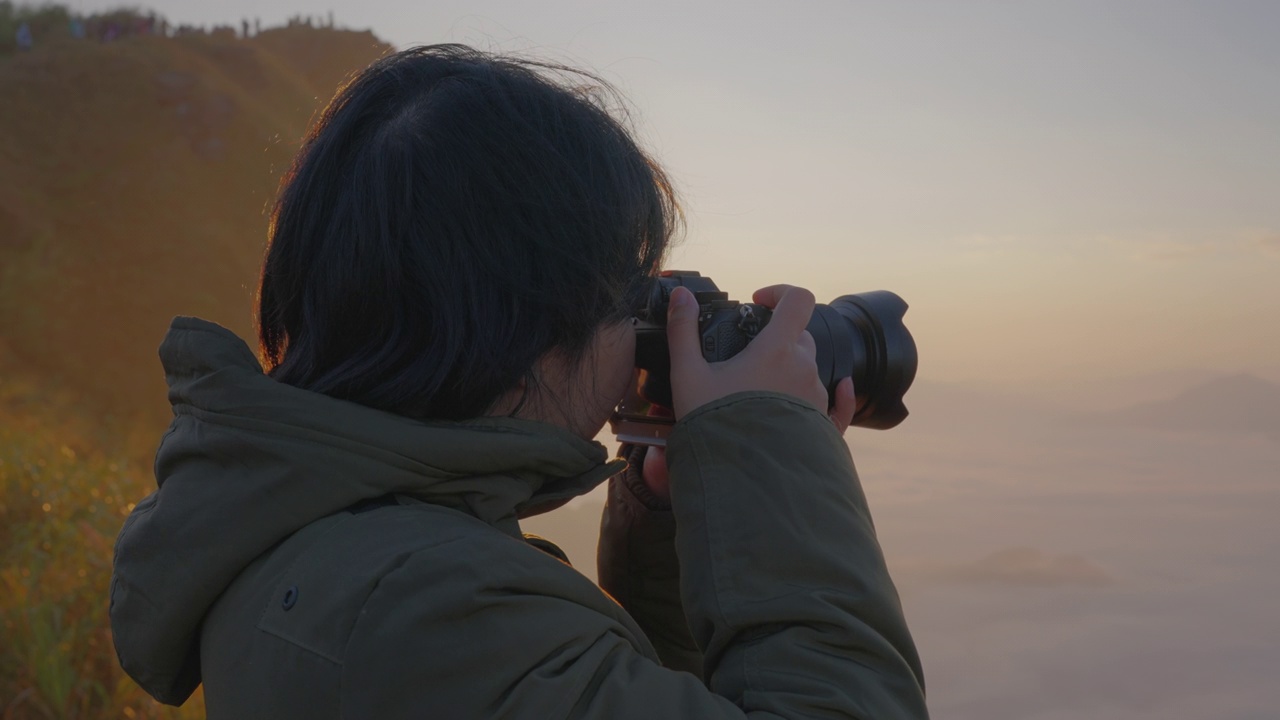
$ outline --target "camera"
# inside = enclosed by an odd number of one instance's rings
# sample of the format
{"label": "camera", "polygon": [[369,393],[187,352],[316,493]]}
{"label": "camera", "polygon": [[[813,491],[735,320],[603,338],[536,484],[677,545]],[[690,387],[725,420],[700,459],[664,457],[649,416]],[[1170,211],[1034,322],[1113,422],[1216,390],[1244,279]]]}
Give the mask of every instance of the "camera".
{"label": "camera", "polygon": [[[671,415],[670,359],[667,341],[666,321],[671,291],[682,286],[691,290],[699,306],[699,331],[702,353],[707,362],[725,361],[740,352],[768,324],[772,311],[763,305],[733,301],[710,279],[695,271],[665,271],[654,279],[636,311],[636,370],[634,382],[610,419],[611,429],[622,443],[664,446],[674,420]],[[833,405],[836,386],[845,377],[853,377],[857,406],[851,425],[879,429],[895,428],[909,413],[902,399],[916,376],[917,346],[902,321],[908,306],[898,295],[884,290],[840,296],[828,304],[817,304],[806,328],[815,340],[817,370]]]}

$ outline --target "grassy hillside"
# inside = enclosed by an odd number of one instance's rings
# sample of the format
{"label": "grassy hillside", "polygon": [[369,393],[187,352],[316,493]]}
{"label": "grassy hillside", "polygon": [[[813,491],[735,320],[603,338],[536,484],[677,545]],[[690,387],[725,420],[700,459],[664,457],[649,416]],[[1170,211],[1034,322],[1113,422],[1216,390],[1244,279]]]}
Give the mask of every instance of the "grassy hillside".
{"label": "grassy hillside", "polygon": [[107,618],[107,602],[113,542],[125,515],[151,484],[145,463],[130,459],[125,451],[109,451],[112,430],[83,416],[74,393],[51,391],[41,377],[15,370],[0,358],[4,381],[0,386],[0,638],[0,717],[13,720],[41,718],[202,717],[199,701],[179,711],[159,706],[132,683],[117,665]]}
{"label": "grassy hillside", "polygon": [[343,79],[389,49],[369,34],[297,26],[268,31],[245,41],[230,35],[132,38],[107,44],[68,39],[0,60],[0,228],[0,334],[23,364],[123,414],[163,419],[168,413],[155,350],[173,314],[199,315],[250,336],[253,288],[266,234],[266,209],[310,119]]}
{"label": "grassy hillside", "polygon": [[191,314],[213,319],[250,338],[253,289],[266,236],[266,209],[309,121],[345,78],[389,49],[371,35],[299,26],[273,30],[244,41],[229,34],[131,38],[108,44],[69,39],[47,43],[30,52],[0,58],[0,718],[199,718],[204,714],[199,698],[178,710],[159,706],[134,685],[117,666],[106,616],[112,545],[128,509],[154,487],[149,457],[169,415],[156,349],[172,315]]}

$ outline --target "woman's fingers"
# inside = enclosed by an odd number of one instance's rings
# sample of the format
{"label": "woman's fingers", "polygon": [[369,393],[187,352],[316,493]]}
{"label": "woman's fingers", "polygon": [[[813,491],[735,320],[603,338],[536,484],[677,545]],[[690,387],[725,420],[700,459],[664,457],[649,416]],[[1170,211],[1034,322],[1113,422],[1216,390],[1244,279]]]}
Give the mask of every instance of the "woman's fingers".
{"label": "woman's fingers", "polygon": [[773,312],[768,324],[753,343],[761,340],[770,341],[795,342],[807,326],[812,315],[816,302],[813,294],[806,289],[787,285],[775,285],[758,290],[753,295],[753,301],[771,308]]}
{"label": "woman's fingers", "polygon": [[835,403],[828,414],[839,432],[843,434],[849,426],[857,406],[854,386],[851,378],[844,378],[838,383],[835,394]]}
{"label": "woman's fingers", "polygon": [[696,363],[703,360],[698,329],[698,304],[691,291],[683,287],[677,287],[671,293],[668,304],[667,331],[669,351],[674,363]]}
{"label": "woman's fingers", "polygon": [[674,417],[680,418],[689,411],[719,396],[714,388],[708,387],[708,365],[702,354],[698,323],[699,309],[695,298],[687,288],[679,287],[671,293],[669,300],[667,327],[668,346],[671,364],[670,378],[672,384]]}
{"label": "woman's fingers", "polygon": [[669,478],[664,449],[656,447],[649,447],[644,456],[641,469],[643,481],[653,495],[662,502],[670,503],[670,489]]}

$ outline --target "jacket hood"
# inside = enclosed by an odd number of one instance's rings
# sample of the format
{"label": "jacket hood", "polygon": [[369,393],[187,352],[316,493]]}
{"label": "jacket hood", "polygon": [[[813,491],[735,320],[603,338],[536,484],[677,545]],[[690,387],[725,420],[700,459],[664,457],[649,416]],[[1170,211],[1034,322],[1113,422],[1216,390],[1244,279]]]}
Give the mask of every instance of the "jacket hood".
{"label": "jacket hood", "polygon": [[453,423],[418,421],[278,383],[265,375],[250,348],[228,329],[194,318],[177,317],[159,349],[175,417],[158,450],[154,467],[159,489],[141,501],[127,518],[116,545],[110,613],[115,645],[124,670],[160,701],[180,705],[200,682],[198,640],[203,618],[226,587],[258,556],[305,525],[366,499],[396,493],[465,511],[518,538],[517,516],[531,509],[582,494],[625,467],[621,461],[609,462],[605,447],[550,424],[507,418],[483,418]]}

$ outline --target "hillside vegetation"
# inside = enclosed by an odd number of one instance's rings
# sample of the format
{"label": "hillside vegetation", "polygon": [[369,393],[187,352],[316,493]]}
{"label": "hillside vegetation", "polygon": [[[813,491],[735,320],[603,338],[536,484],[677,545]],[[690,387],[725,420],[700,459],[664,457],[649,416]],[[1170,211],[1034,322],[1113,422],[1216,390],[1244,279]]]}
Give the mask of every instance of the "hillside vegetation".
{"label": "hillside vegetation", "polygon": [[122,414],[167,418],[167,403],[155,351],[172,315],[204,316],[250,337],[253,288],[266,237],[267,207],[313,113],[349,75],[389,49],[370,34],[297,26],[266,31],[245,41],[228,34],[130,38],[112,43],[66,40],[0,60],[0,194],[0,334],[22,362]]}
{"label": "hillside vegetation", "polygon": [[159,706],[134,685],[117,666],[106,615],[112,544],[130,507],[154,488],[149,457],[170,415],[156,349],[173,315],[190,313],[219,322],[250,338],[253,291],[267,231],[266,209],[310,119],[348,75],[389,50],[369,33],[291,26],[241,40],[232,33],[131,37],[105,44],[65,37],[0,59],[0,719],[202,717],[198,696],[179,710]]}

